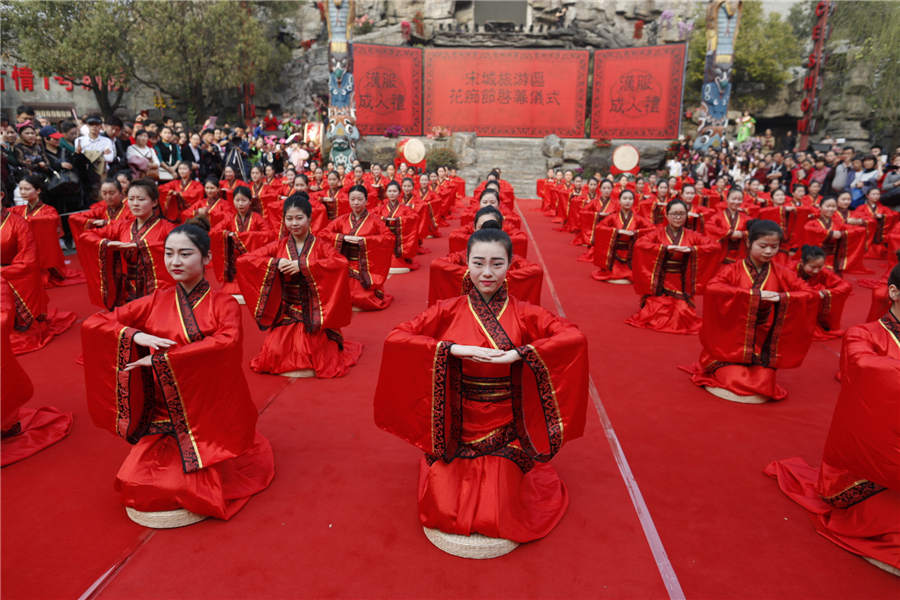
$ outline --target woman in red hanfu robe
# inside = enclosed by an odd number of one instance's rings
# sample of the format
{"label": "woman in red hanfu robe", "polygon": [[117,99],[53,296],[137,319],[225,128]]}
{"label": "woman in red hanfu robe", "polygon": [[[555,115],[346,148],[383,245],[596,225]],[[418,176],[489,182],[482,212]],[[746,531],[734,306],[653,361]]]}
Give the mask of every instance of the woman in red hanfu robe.
{"label": "woman in red hanfu robe", "polygon": [[514,207],[504,206],[500,198],[499,191],[499,186],[494,182],[490,182],[489,185],[482,190],[477,197],[473,198],[471,203],[460,215],[460,225],[463,227],[474,225],[474,214],[483,207],[489,205],[497,207],[504,216],[505,222],[509,230],[520,230],[522,225],[520,217],[516,213]]}
{"label": "woman in red hanfu robe", "polygon": [[641,309],[625,321],[628,325],[667,333],[694,334],[700,330],[701,321],[694,308],[694,297],[717,268],[721,260],[721,249],[715,242],[696,232],[684,229],[689,207],[680,199],[669,201],[666,212],[668,223],[639,236],[634,245],[632,257],[632,279],[635,290],[641,297]]}
{"label": "woman in red hanfu robe", "polygon": [[759,181],[755,179],[750,179],[744,192],[744,197],[743,208],[752,218],[756,218],[760,209],[770,204],[770,195],[760,189],[761,185]]}
{"label": "woman in red hanfu robe", "polygon": [[848,228],[837,214],[837,203],[834,197],[824,198],[821,203],[818,217],[809,220],[803,227],[802,242],[807,245],[815,245],[824,249],[829,258],[829,262],[827,266],[840,276],[854,265],[862,265],[862,257],[864,253],[865,237],[865,230],[858,227]]}
{"label": "woman in red hanfu robe", "polygon": [[[210,232],[212,265],[217,278],[223,285],[221,291],[239,296],[240,292],[236,279],[236,264],[239,257],[271,242],[276,238],[264,217],[258,212],[253,210],[251,189],[241,186],[234,190],[233,201],[235,213],[232,219],[222,221]],[[242,302],[243,298],[239,297],[237,301]]]}
{"label": "woman in red hanfu robe", "polygon": [[421,242],[424,238],[422,232],[428,228],[422,222],[431,217],[427,214],[429,207],[423,203],[415,184],[415,181],[410,177],[406,177],[400,183],[401,189],[400,200],[401,204],[413,211],[417,216],[417,237],[419,246],[416,253],[422,253]]}
{"label": "woman in red hanfu robe", "polygon": [[573,231],[575,235],[572,242],[573,245],[587,245],[592,232],[590,228],[594,223],[594,216],[589,208],[597,205],[601,197],[598,180],[592,176],[588,181],[586,186],[582,186],[582,196],[580,200],[580,205],[576,213],[570,215],[570,220],[573,224]]}
{"label": "woman in red hanfu robe", "polygon": [[202,228],[189,224],[174,229],[165,241],[165,263],[176,285],[154,292],[107,313],[99,313],[87,319],[81,327],[88,406],[94,423],[134,445],[116,475],[115,486],[130,518],[149,527],[172,527],[158,522],[162,511],[178,511],[178,525],[187,525],[208,516],[228,520],[248,502],[250,497],[266,488],[274,477],[274,463],[270,443],[256,431],[257,412],[242,370],[242,333],[240,307],[229,294],[212,290],[202,274],[209,259],[209,238]]}
{"label": "woman in red hanfu robe", "polygon": [[100,188],[100,194],[101,200],[95,203],[87,210],[70,216],[69,223],[76,246],[81,235],[86,229],[102,227],[118,220],[134,220],[133,215],[124,200],[121,185],[116,179],[106,178]]}
{"label": "woman in red hanfu robe", "polygon": [[807,195],[807,187],[801,183],[795,185],[793,188],[790,204],[798,208],[803,206],[814,210],[817,205],[813,203],[811,197]]}
{"label": "woman in red hanfu robe", "polygon": [[204,218],[209,221],[212,227],[216,227],[224,221],[229,221],[234,217],[233,190],[229,192],[228,199],[223,190],[219,188],[217,180],[213,177],[208,177],[204,185],[205,196],[184,210],[179,221],[184,222],[192,218],[199,217]]}
{"label": "woman in red hanfu robe", "polygon": [[362,350],[361,344],[344,340],[339,329],[350,324],[352,311],[347,260],[339,254],[326,241],[317,239],[310,231],[309,219],[312,209],[306,195],[298,192],[285,200],[284,221],[289,235],[238,258],[238,283],[247,304],[261,329],[269,329],[259,354],[250,361],[253,371],[280,374],[291,377],[307,377],[332,378],[344,376],[358,360]]}
{"label": "woman in red hanfu robe", "polygon": [[[512,240],[514,254],[523,257],[527,257],[528,247],[527,235],[519,229],[517,225],[520,221],[517,216],[506,214],[500,209],[498,192],[490,187],[481,192],[479,210],[489,206],[500,210],[503,219],[502,226]],[[461,217],[461,226],[449,234],[449,252],[462,252],[466,250],[469,237],[474,231],[476,210],[471,219],[467,218],[468,212]]]}
{"label": "woman in red hanfu robe", "polygon": [[779,188],[772,192],[771,205],[760,210],[759,218],[775,221],[785,233],[785,240],[779,253],[779,258],[786,258],[788,250],[798,247],[797,242],[802,236],[802,231],[805,225],[813,215],[812,208],[787,201],[784,191]]}
{"label": "woman in red hanfu robe", "polygon": [[563,178],[557,178],[557,184],[553,189],[553,193],[555,197],[555,201],[550,215],[553,223],[562,223],[565,216],[564,213],[564,205],[568,198],[573,188],[573,173],[567,170]]}
{"label": "woman in red hanfu robe", "polygon": [[585,197],[587,189],[584,185],[583,180],[580,176],[576,176],[573,182],[573,188],[569,195],[567,206],[565,211],[566,215],[562,224],[558,230],[576,234],[580,231],[581,225],[581,212],[585,205]]}
{"label": "woman in red hanfu robe", "polygon": [[395,237],[394,253],[391,263],[391,273],[398,274],[408,272],[419,268],[419,264],[415,259],[419,245],[418,233],[419,229],[419,215],[401,201],[401,185],[395,181],[391,181],[386,188],[386,200],[370,214],[381,219]]}
{"label": "woman in red hanfu robe", "polygon": [[350,212],[348,191],[349,187],[345,189],[340,186],[340,179],[337,171],[329,171],[327,178],[327,188],[315,193],[311,197],[322,203],[326,209],[326,215],[327,221],[332,221],[341,215],[345,215]]}
{"label": "woman in red hanfu robe", "polygon": [[743,261],[724,266],[707,284],[704,300],[705,308],[700,338],[703,348],[698,362],[689,369],[693,383],[724,399],[745,403],[759,403],[787,398],[787,391],[775,382],[776,368],[797,368],[802,362],[812,341],[819,307],[819,296],[791,269],[772,262],[778,252],[783,233],[774,221],[754,220],[749,224],[748,255]]}
{"label": "woman in red hanfu robe", "polygon": [[350,290],[351,299],[354,309],[369,311],[386,309],[391,303],[394,297],[384,292],[384,285],[388,277],[395,244],[394,236],[379,217],[369,214],[367,207],[367,189],[362,186],[353,186],[349,191],[351,212],[332,221],[318,234],[321,239],[334,245],[335,249],[347,259],[349,264]]}
{"label": "woman in red hanfu robe", "polygon": [[654,225],[659,225],[666,222],[665,211],[668,201],[669,186],[667,181],[660,181],[655,194],[647,195],[642,197],[638,206],[638,214],[648,220]]}
{"label": "woman in red hanfu robe", "polygon": [[841,389],[824,449],[822,463],[817,471],[800,457],[772,462],[764,472],[775,478],[784,493],[811,513],[818,533],[841,548],[859,555],[881,568],[900,576],[900,452],[900,342],[900,266],[895,266],[886,287],[891,301],[891,308],[878,320],[849,328],[843,338],[841,357]]}
{"label": "woman in red hanfu robe", "polygon": [[53,337],[66,331],[76,320],[75,312],[48,310],[48,297],[43,285],[33,232],[23,218],[3,207],[0,222],[0,288],[5,288],[3,299],[5,308],[14,314],[13,330],[9,333],[12,350],[17,355],[37,350],[48,344]]}
{"label": "woman in red hanfu robe", "polygon": [[2,403],[2,421],[0,425],[0,436],[2,443],[0,450],[0,466],[5,466],[26,458],[61,440],[69,433],[73,416],[50,406],[32,408],[24,406],[33,396],[32,382],[17,360],[10,339],[16,318],[15,299],[8,285],[0,284],[0,364],[0,399]]}
{"label": "woman in red hanfu robe", "polygon": [[[468,276],[468,268],[466,250],[453,252],[444,257],[433,260],[430,267],[428,300],[429,306],[442,299],[466,294],[471,286],[471,281]],[[530,262],[514,252],[507,274],[507,283],[510,295],[524,301],[539,305],[541,301],[541,290],[543,278],[543,270],[539,265]],[[502,229],[503,217],[497,207],[487,206],[478,211],[475,221],[477,229],[488,228]]]}
{"label": "woman in red hanfu robe", "polygon": [[10,211],[22,217],[28,224],[32,231],[43,282],[46,287],[63,286],[84,283],[85,278],[83,273],[67,265],[59,243],[62,232],[60,217],[55,208],[42,202],[40,198],[44,183],[41,175],[28,175],[18,185],[20,193],[28,204],[10,207]]}
{"label": "woman in red hanfu robe", "polygon": [[237,178],[234,169],[230,166],[225,166],[222,173],[223,180],[219,181],[219,186],[224,195],[228,205],[232,205],[233,201],[233,193],[236,188],[241,186],[248,187],[248,183]]}
{"label": "woman in red hanfu robe", "polygon": [[[363,184],[367,191],[367,209],[376,208],[383,200],[386,187],[390,181],[390,178],[384,175],[380,165],[376,163],[372,163],[369,172],[364,174],[363,179]],[[348,188],[347,193],[350,193]]]}
{"label": "woman in red hanfu robe", "polygon": [[724,253],[723,263],[730,264],[742,260],[746,255],[747,246],[745,240],[749,218],[742,208],[743,192],[740,187],[734,187],[729,191],[724,207],[720,206],[708,220],[706,230],[707,235],[712,239],[718,241]]}
{"label": "woman in red hanfu robe", "polygon": [[162,217],[174,223],[181,223],[181,216],[187,208],[200,202],[205,196],[204,184],[192,178],[192,169],[189,163],[182,161],[176,167],[178,178],[159,186],[160,204],[160,212]]}
{"label": "woman in red hanfu robe", "polygon": [[840,327],[843,310],[847,300],[852,290],[851,284],[829,270],[825,269],[826,255],[823,249],[816,246],[804,245],[801,250],[801,260],[794,267],[796,273],[808,286],[819,294],[821,300],[813,339],[818,341],[842,337],[844,332]]}
{"label": "woman in red hanfu robe", "polygon": [[869,311],[865,322],[875,321],[886,312],[890,309],[891,302],[888,293],[888,288],[884,283],[889,277],[894,265],[900,264],[900,249],[893,252],[896,259],[895,264],[888,267],[886,273],[878,280],[858,280],[857,283],[862,287],[870,288],[872,290]]}
{"label": "woman in red hanfu robe", "polygon": [[431,537],[439,532],[468,536],[474,533],[523,543],[545,537],[562,518],[569,502],[566,487],[548,462],[565,443],[583,434],[588,392],[587,340],[575,325],[536,306],[509,296],[504,281],[513,250],[508,236],[495,229],[482,229],[472,235],[468,252],[469,274],[473,286],[466,295],[439,301],[412,320],[398,325],[386,338],[375,398],[375,423],[427,453],[420,463],[418,494],[419,520]]}
{"label": "woman in red hanfu robe", "polygon": [[164,267],[163,254],[165,240],[174,225],[156,215],[158,201],[156,184],[150,180],[141,179],[133,182],[129,188],[128,197],[129,208],[135,218],[131,221],[117,220],[103,227],[90,229],[83,233],[79,241],[82,266],[86,273],[90,300],[96,305],[110,310],[127,302],[151,293],[159,287],[170,285],[172,281]]}
{"label": "woman in red hanfu robe", "polygon": [[650,222],[633,212],[634,192],[625,189],[620,195],[618,202],[620,209],[614,214],[610,215],[599,222],[592,237],[594,243],[590,251],[594,264],[599,268],[593,271],[592,276],[595,280],[613,283],[631,283],[632,275],[632,260],[634,244],[641,233],[647,233],[651,226]]}
{"label": "woman in red hanfu robe", "polygon": [[555,183],[555,172],[553,168],[547,170],[547,177],[543,179],[538,179],[536,183],[536,192],[541,201],[541,211],[545,212],[550,209],[552,201],[552,196],[550,191]]}
{"label": "woman in red hanfu robe", "polygon": [[440,237],[440,217],[442,205],[438,192],[439,187],[436,174],[433,170],[428,175],[422,174],[419,179],[420,183],[415,195],[418,200],[418,209],[421,214],[419,236],[421,240]]}
{"label": "woman in red hanfu robe", "polygon": [[713,211],[701,203],[703,196],[697,193],[696,187],[692,184],[686,184],[682,186],[681,196],[682,200],[688,205],[689,209],[688,218],[685,224],[685,228],[701,233],[705,233],[705,219],[712,214]]}
{"label": "woman in red hanfu robe", "polygon": [[[257,179],[254,178],[254,169],[258,170],[258,166],[251,169],[251,191],[253,203],[261,207],[263,215],[271,227],[272,222],[280,222],[281,208],[281,204],[282,200],[280,199],[282,182],[280,178],[276,177],[273,164],[265,165],[264,177]],[[275,218],[270,220],[269,212],[275,212]]]}
{"label": "woman in red hanfu robe", "polygon": [[865,203],[856,208],[852,215],[858,219],[862,220],[867,232],[867,246],[866,257],[871,258],[884,259],[888,254],[887,235],[892,232],[900,216],[897,212],[884,207],[879,203],[881,192],[876,186],[867,191]]}
{"label": "woman in red hanfu robe", "polygon": [[[492,185],[496,186],[499,196],[500,202],[502,207],[507,209],[511,212],[514,211],[515,201],[514,191],[511,185],[506,181],[501,179],[499,169],[494,169],[488,175],[485,181],[478,185],[473,192],[473,198],[478,198],[488,185]],[[567,188],[567,193],[571,191],[571,184]]]}
{"label": "woman in red hanfu robe", "polygon": [[[310,196],[308,186],[308,177],[301,173],[292,178],[293,186],[291,194],[304,194],[309,200],[312,210],[312,216],[310,220],[310,232],[317,233],[326,227],[329,221],[328,213],[329,209],[319,198],[314,195]],[[283,218],[276,224],[272,231],[277,231],[277,238],[285,237],[288,233]],[[282,214],[283,212],[283,201],[282,203]]]}

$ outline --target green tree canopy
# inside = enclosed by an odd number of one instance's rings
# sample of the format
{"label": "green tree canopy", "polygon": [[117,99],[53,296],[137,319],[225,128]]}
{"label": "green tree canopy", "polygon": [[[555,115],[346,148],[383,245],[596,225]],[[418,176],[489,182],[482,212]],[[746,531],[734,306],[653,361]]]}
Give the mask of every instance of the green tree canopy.
{"label": "green tree canopy", "polygon": [[[757,111],[774,99],[782,85],[789,80],[791,67],[800,65],[802,61],[802,48],[794,34],[792,27],[777,13],[771,13],[766,17],[763,13],[761,0],[744,0],[735,47],[732,81],[731,109]],[[685,88],[686,104],[698,106],[703,81],[706,45],[705,34],[706,2],[701,7],[695,20],[690,45],[690,51]]]}
{"label": "green tree canopy", "polygon": [[[119,105],[129,77],[124,67],[131,61],[128,40],[131,22],[128,16],[128,6],[123,3],[96,1],[64,2],[36,0],[24,1],[4,1],[0,5],[2,20],[2,38],[4,50],[26,62],[42,76],[57,75],[76,83],[89,85],[102,112],[109,116]],[[117,90],[110,90],[109,81],[115,79],[118,86]],[[94,79],[88,84],[82,81],[83,75],[91,75]]]}

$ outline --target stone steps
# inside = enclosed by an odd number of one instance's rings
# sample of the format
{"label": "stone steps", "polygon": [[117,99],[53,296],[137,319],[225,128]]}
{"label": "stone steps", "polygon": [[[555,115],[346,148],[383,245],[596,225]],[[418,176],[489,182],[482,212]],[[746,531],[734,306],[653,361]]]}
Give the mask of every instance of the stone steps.
{"label": "stone steps", "polygon": [[475,163],[460,170],[460,176],[466,179],[469,193],[484,179],[492,168],[499,167],[503,170],[502,177],[513,186],[517,197],[528,198],[536,197],[535,181],[546,174],[546,160],[541,151],[542,138],[512,138],[478,137],[476,144],[477,158]]}

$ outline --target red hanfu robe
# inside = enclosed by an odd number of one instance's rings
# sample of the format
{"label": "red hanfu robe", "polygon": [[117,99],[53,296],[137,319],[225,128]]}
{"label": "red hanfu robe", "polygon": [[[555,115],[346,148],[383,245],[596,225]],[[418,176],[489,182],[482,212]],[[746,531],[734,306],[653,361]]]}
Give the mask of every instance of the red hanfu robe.
{"label": "red hanfu robe", "polygon": [[429,237],[434,238],[441,237],[439,226],[440,228],[441,201],[435,189],[429,188],[418,191],[414,204],[414,208],[420,213],[420,222],[419,239],[423,240]]}
{"label": "red hanfu robe", "polygon": [[552,188],[555,184],[555,180],[552,178],[543,178],[536,181],[536,191],[538,196],[541,200],[541,211],[546,212],[552,207],[553,197],[551,192]]}
{"label": "red hanfu robe", "polygon": [[[469,238],[474,231],[474,224],[468,221],[468,224],[451,231],[448,237],[449,245],[449,252],[466,252]],[[507,224],[504,218],[503,226],[503,230],[510,236],[513,247],[513,253],[523,257],[527,257],[528,251],[528,239],[525,233]]]}
{"label": "red hanfu robe", "polygon": [[[371,209],[378,206],[384,200],[386,188],[390,181],[388,177],[382,173],[377,180],[371,172],[363,174],[363,184],[367,191],[367,209]],[[349,204],[347,208],[349,212]]]}
{"label": "red hanfu robe", "polygon": [[652,222],[655,225],[663,224],[665,220],[666,198],[660,204],[660,199],[655,195],[644,195],[638,204],[638,214]]}
{"label": "red hanfu robe", "polygon": [[841,358],[841,389],[824,449],[821,467],[817,471],[799,457],[772,462],[764,472],[777,479],[781,491],[812,514],[816,530],[822,536],[846,550],[900,569],[900,432],[900,321],[889,312],[879,320],[849,328],[843,339]]}
{"label": "red hanfu robe", "polygon": [[[240,257],[237,264],[238,283],[247,305],[260,328],[269,330],[259,354],[252,359],[250,365],[253,371],[278,374],[296,370],[313,369],[318,378],[342,377],[357,362],[362,350],[361,344],[344,340],[339,329],[350,324],[352,313],[347,260],[336,252],[328,243],[318,240],[311,232],[298,253],[293,237],[285,237]],[[284,275],[277,269],[278,261],[283,258],[299,262],[300,274]]]}
{"label": "red hanfu robe", "polygon": [[198,211],[202,208],[207,209],[207,217],[212,228],[219,226],[222,222],[231,220],[236,212],[234,206],[233,201],[227,200],[221,195],[213,201],[208,198],[204,197],[190,206],[181,213],[180,221],[183,222],[198,215]]}
{"label": "red hanfu robe", "polygon": [[[592,248],[588,251],[593,262],[598,268],[591,274],[594,279],[600,281],[606,281],[619,279],[632,280],[632,259],[634,245],[642,230],[650,230],[651,225],[647,220],[630,211],[626,214],[621,210],[614,214],[610,215],[599,222],[595,229]],[[620,235],[619,230],[633,231],[635,235]]]}
{"label": "red hanfu robe", "polygon": [[[573,245],[586,245],[590,247],[595,243],[594,237],[597,225],[605,218],[618,212],[619,208],[618,201],[610,197],[605,199],[601,196],[597,196],[596,198],[585,203],[579,213],[579,232],[573,241]],[[586,260],[590,260],[589,256]]]}
{"label": "red hanfu robe", "polygon": [[[475,533],[524,543],[547,535],[563,516],[569,502],[565,486],[548,462],[566,442],[583,435],[588,392],[587,340],[576,326],[534,305],[509,297],[503,285],[487,303],[474,288],[466,295],[440,301],[413,319],[397,326],[386,339],[374,403],[376,424],[427,453],[421,462],[418,494],[419,518],[423,526],[466,536]],[[452,343],[517,350],[523,359],[511,365],[493,365],[458,359],[449,354]]]}
{"label": "red hanfu robe", "polygon": [[[723,263],[728,264],[742,260],[747,254],[746,234],[749,217],[739,210],[732,214],[727,208],[716,211],[709,219],[706,226],[706,232],[709,238],[716,240],[722,248],[724,254]],[[745,235],[739,239],[733,239],[730,235],[736,231],[742,231]]]}
{"label": "red hanfu robe", "polygon": [[204,185],[196,180],[190,180],[186,183],[179,179],[158,186],[160,213],[163,218],[173,222],[181,222],[181,216],[187,208],[201,201],[205,196]]}
{"label": "red hanfu robe", "polygon": [[[107,313],[97,313],[82,324],[82,339],[88,407],[94,423],[135,445],[118,471],[115,484],[123,504],[141,511],[164,511],[182,508],[200,514],[228,520],[246,504],[250,496],[266,488],[275,474],[271,446],[256,430],[257,413],[242,368],[242,330],[239,304],[228,294],[211,290],[204,279],[188,294],[180,284],[147,295]],[[168,349],[152,351],[133,342],[138,332],[170,339],[177,343]],[[153,366],[124,371],[126,365],[150,353]]]}
{"label": "red hanfu robe", "polygon": [[[721,249],[715,242],[696,232],[684,229],[677,234],[667,226],[660,226],[643,234],[635,241],[632,257],[632,279],[635,290],[641,297],[641,310],[624,321],[629,325],[668,333],[693,334],[698,332],[702,323],[694,308],[693,297],[701,292],[705,283],[716,270],[721,260]],[[690,246],[692,250],[689,254],[666,250],[669,245]]]}
{"label": "red hanfu robe", "polygon": [[764,208],[759,211],[758,218],[763,219],[771,220],[777,223],[782,229],[785,236],[781,247],[785,249],[799,247],[798,242],[802,239],[804,226],[812,217],[813,211],[810,207],[802,206],[794,206],[794,210],[787,210],[787,205],[780,206],[772,206]]}
{"label": "red hanfu robe", "polygon": [[580,230],[581,224],[581,212],[585,204],[586,188],[579,190],[573,188],[568,197],[564,220],[559,230],[571,233],[576,233]]}
{"label": "red hanfu robe", "polygon": [[[497,181],[499,188],[499,199],[502,207],[514,212],[515,200],[514,189],[509,183],[501,179]],[[472,202],[477,204],[481,194],[486,188],[488,181],[483,181],[474,189],[472,197]],[[571,184],[570,186],[566,193],[571,192]]]}
{"label": "red hanfu robe", "polygon": [[866,221],[866,244],[867,248],[865,256],[869,258],[877,258],[882,259],[888,257],[888,246],[886,237],[893,229],[898,220],[900,214],[877,204],[873,206],[866,202],[860,206],[852,213],[854,217],[861,218]]}
{"label": "red hanfu robe", "polygon": [[24,406],[33,396],[32,382],[15,357],[10,338],[13,331],[15,317],[14,302],[10,288],[0,283],[0,300],[3,306],[0,316],[0,399],[2,403],[2,423],[0,427],[2,434],[2,447],[0,451],[0,466],[5,466],[26,458],[56,443],[68,434],[72,423],[72,415],[50,406],[34,408]]}
{"label": "red hanfu robe", "polygon": [[236,261],[242,255],[257,249],[274,240],[276,236],[269,227],[264,217],[258,213],[250,211],[243,219],[236,213],[231,220],[221,222],[218,226],[210,231],[212,265],[217,279],[223,284],[222,291],[231,294],[240,294],[236,279]]}
{"label": "red hanfu robe", "polygon": [[[394,297],[384,292],[384,285],[388,277],[395,245],[395,237],[381,219],[365,211],[358,220],[352,213],[340,216],[319,233],[319,238],[324,242],[333,244],[334,248],[348,260],[350,293],[352,305],[362,310],[380,310],[388,308]],[[343,240],[346,235],[363,237],[359,242],[354,243]]]}
{"label": "red hanfu robe", "polygon": [[4,309],[14,311],[13,329],[10,334],[12,353],[21,354],[37,350],[47,345],[53,337],[66,331],[76,320],[75,312],[48,310],[48,297],[43,285],[33,233],[27,222],[20,216],[4,208],[0,214],[0,286],[12,293],[10,297],[3,291]]}
{"label": "red hanfu robe", "polygon": [[[87,277],[88,291],[91,302],[97,306],[110,309],[150,293],[157,289],[173,283],[164,265],[164,241],[174,225],[153,215],[140,228],[137,221],[115,221],[102,228],[90,229],[80,236],[81,263]],[[111,240],[138,244],[136,249],[120,249],[107,246]]]}
{"label": "red hanfu robe", "polygon": [[[503,225],[511,230],[518,230],[523,226],[520,218],[514,211],[504,207],[500,211],[503,218]],[[480,204],[468,209],[461,213],[459,218],[460,226],[470,225],[474,227],[475,216],[480,208]]]}
{"label": "red hanfu robe", "polygon": [[801,263],[797,263],[793,267],[796,274],[814,291],[822,293],[813,339],[818,341],[843,337],[844,332],[840,327],[842,314],[847,300],[852,290],[852,285],[837,275],[832,271],[824,269],[814,276],[808,277],[803,270]]}
{"label": "red hanfu robe", "polygon": [[251,185],[251,195],[258,199],[264,215],[272,231],[278,231],[283,215],[282,184],[280,178],[274,178],[270,181],[267,180],[259,183]]}
{"label": "red hanfu robe", "polygon": [[325,207],[327,222],[333,221],[340,216],[345,215],[351,212],[349,201],[349,188],[333,190],[327,188],[309,195],[310,199],[315,199]]}
{"label": "red hanfu robe", "polygon": [[32,209],[27,205],[9,207],[10,212],[21,216],[31,228],[36,246],[37,257],[41,268],[44,285],[48,287],[73,285],[85,282],[85,278],[82,272],[68,266],[59,244],[62,231],[60,218],[55,208],[38,201]]}
{"label": "red hanfu robe", "polygon": [[129,221],[135,219],[127,205],[127,202],[123,202],[117,209],[109,207],[105,202],[100,201],[91,205],[89,209],[80,213],[74,214],[69,217],[69,225],[72,232],[72,236],[77,246],[79,238],[84,231],[93,227],[90,223],[95,220],[105,220],[104,226],[112,222],[119,220],[124,220]]}
{"label": "red hanfu robe", "polygon": [[227,203],[233,207],[233,195],[236,188],[241,186],[250,187],[251,184],[236,178],[230,181],[224,179],[219,182],[219,186],[225,197]]}
{"label": "red hanfu robe", "polygon": [[[863,265],[862,260],[865,249],[865,229],[858,227],[847,227],[836,212],[834,218],[827,220],[821,216],[809,220],[803,227],[802,241],[798,245],[808,244],[822,247],[825,251],[828,258],[826,265],[840,275],[846,272],[868,272]],[[835,231],[842,232],[841,238],[836,239],[832,236]]]}
{"label": "red hanfu robe", "polygon": [[[428,301],[429,307],[442,299],[466,295],[473,285],[468,274],[466,251],[451,253],[444,257],[436,258],[430,263]],[[510,295],[523,301],[537,305],[541,304],[541,291],[543,279],[543,270],[538,264],[530,262],[518,255],[514,254],[507,273],[506,282]]]}
{"label": "red hanfu robe", "polygon": [[393,205],[386,201],[369,214],[382,219],[387,227],[395,237],[394,255],[392,259],[392,267],[416,270],[419,266],[415,259],[419,245],[419,215],[412,209],[399,201]]}
{"label": "red hanfu robe", "polygon": [[[555,198],[552,208],[550,216],[553,216],[552,222],[557,223],[562,223],[566,215],[565,214],[565,204],[574,186],[570,183],[563,182],[553,187],[552,192]],[[477,198],[477,193],[475,197]]]}
{"label": "red hanfu robe", "polygon": [[[819,308],[819,297],[790,269],[771,262],[758,271],[747,258],[721,268],[708,284],[704,296],[705,309],[700,338],[702,346],[699,362],[691,366],[692,381],[697,385],[723,388],[741,396],[757,395],[776,400],[787,398],[787,391],[775,382],[775,369],[798,367],[804,359],[812,341]],[[776,303],[761,300],[761,291],[781,292],[781,301]]]}

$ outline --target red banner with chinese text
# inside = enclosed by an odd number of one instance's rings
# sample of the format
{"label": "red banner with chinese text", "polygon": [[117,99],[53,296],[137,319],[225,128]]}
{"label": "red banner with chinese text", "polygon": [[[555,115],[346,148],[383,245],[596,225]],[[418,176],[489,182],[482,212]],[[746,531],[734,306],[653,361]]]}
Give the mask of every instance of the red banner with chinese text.
{"label": "red banner with chinese text", "polygon": [[422,135],[422,49],[412,48],[358,44],[353,44],[353,64],[357,126],[362,135],[384,135],[386,130],[395,126],[401,127],[404,135]]}
{"label": "red banner with chinese text", "polygon": [[686,44],[672,44],[661,46],[653,46],[595,51],[591,121],[591,137],[609,139],[673,139],[678,137],[684,79]]}
{"label": "red banner with chinese text", "polygon": [[562,137],[583,137],[586,111],[587,78],[589,51],[498,49],[426,49],[425,57],[424,100],[424,128],[426,132],[437,126],[446,127],[453,131],[472,131],[484,136],[541,137],[552,133]]}

